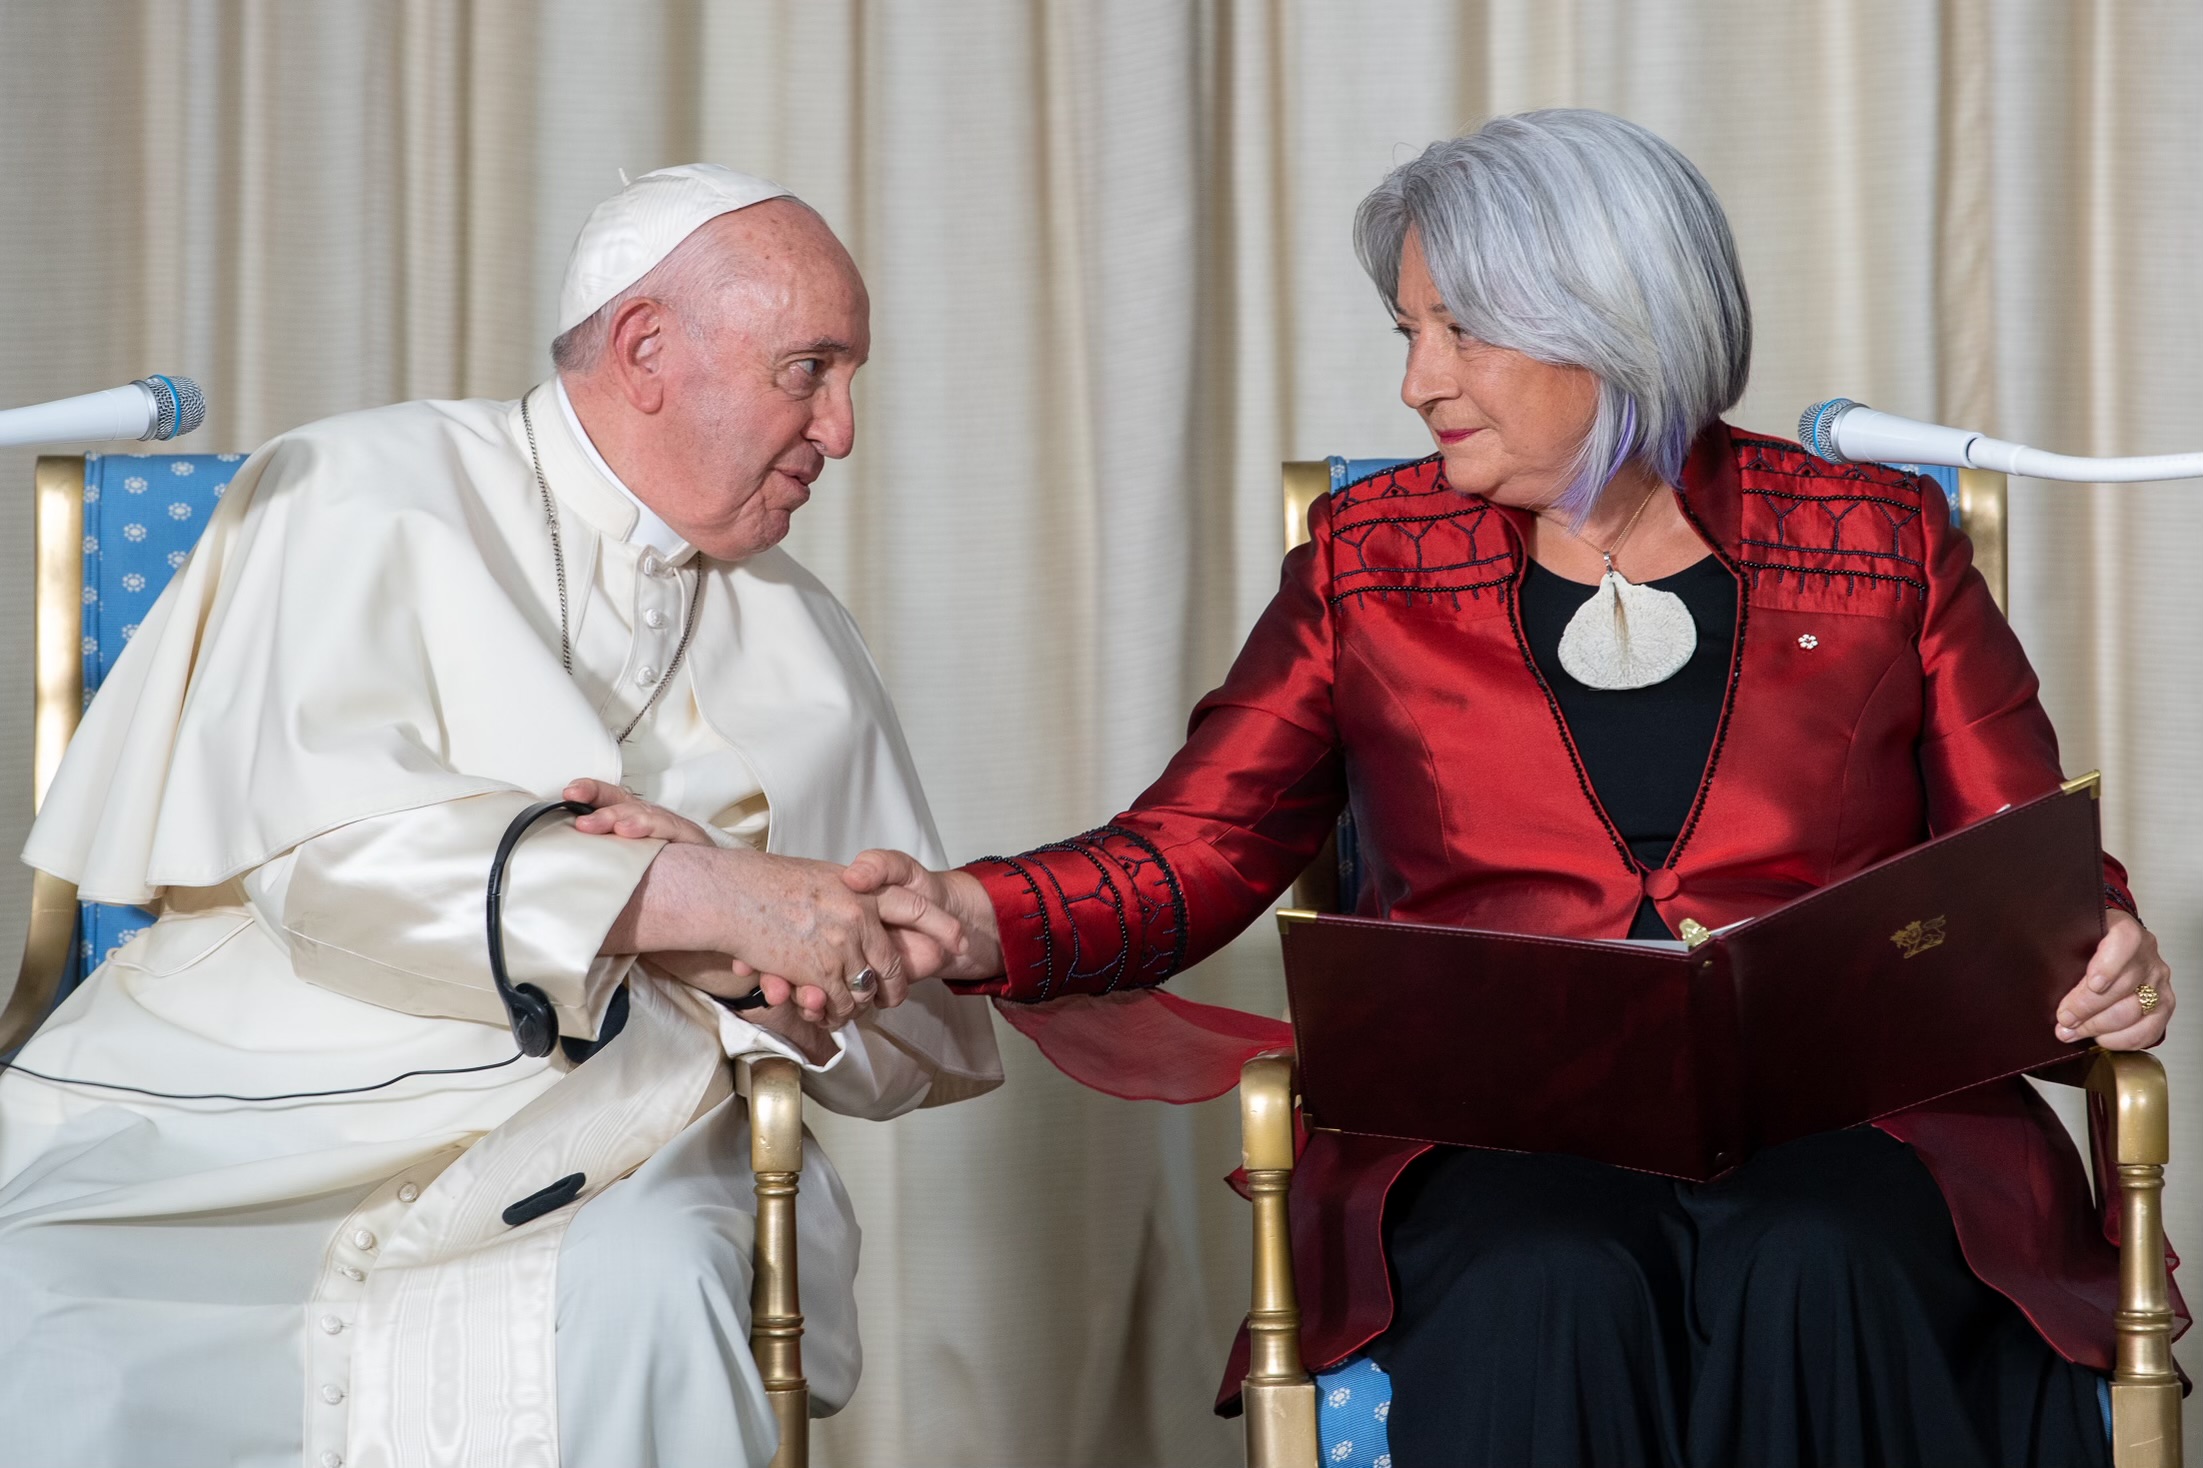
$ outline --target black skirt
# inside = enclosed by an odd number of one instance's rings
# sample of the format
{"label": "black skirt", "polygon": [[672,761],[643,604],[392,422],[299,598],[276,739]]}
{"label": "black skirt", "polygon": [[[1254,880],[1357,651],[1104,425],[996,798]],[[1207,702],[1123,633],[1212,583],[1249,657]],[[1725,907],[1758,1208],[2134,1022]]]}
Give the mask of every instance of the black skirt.
{"label": "black skirt", "polygon": [[1393,1326],[1370,1349],[1393,1382],[1388,1431],[1395,1468],[1623,1468],[1623,1464],[1697,1468],[1892,1465],[1955,1468],[2109,1464],[2096,1375],[2057,1356],[2014,1305],[1967,1269],[1942,1194],[1911,1148],[1869,1127],[1803,1139],[1763,1153],[1719,1183],[1694,1185],[1569,1158],[1441,1149],[1422,1158],[1394,1191],[1385,1223],[1398,1300]]}

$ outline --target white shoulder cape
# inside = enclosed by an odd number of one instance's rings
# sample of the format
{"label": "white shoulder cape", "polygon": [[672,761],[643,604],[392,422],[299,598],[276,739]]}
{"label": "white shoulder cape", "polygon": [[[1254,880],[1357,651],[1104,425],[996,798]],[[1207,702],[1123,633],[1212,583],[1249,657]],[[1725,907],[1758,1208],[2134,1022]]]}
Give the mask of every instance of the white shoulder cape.
{"label": "white shoulder cape", "polygon": [[[620,759],[610,734],[560,664],[554,558],[515,402],[413,402],[322,421],[272,440],[241,466],[191,557],[155,605],[95,698],[52,784],[23,856],[32,865],[74,882],[87,900],[143,904],[164,887],[214,887],[335,826],[499,789],[550,797],[577,775],[618,780]],[[771,851],[844,861],[869,846],[901,847],[938,866],[941,849],[889,697],[847,610],[792,558],[776,548],[737,564],[700,560],[701,603],[689,658],[703,716],[753,767],[771,807]],[[936,1102],[988,1088],[1001,1077],[985,1007],[928,983],[879,1021],[902,1045],[969,1084],[936,1088]],[[563,551],[578,598],[596,554],[596,532],[562,504]],[[570,477],[547,459],[553,484],[564,496]]]}

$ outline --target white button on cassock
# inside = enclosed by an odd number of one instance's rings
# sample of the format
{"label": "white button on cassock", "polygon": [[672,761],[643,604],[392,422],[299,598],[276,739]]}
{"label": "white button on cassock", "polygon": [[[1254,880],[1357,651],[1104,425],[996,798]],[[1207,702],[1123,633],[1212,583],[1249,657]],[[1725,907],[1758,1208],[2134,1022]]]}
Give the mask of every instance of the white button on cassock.
{"label": "white button on cassock", "polygon": [[376,1246],[377,1238],[370,1230],[360,1229],[352,1237],[352,1241],[355,1246],[364,1251],[372,1251]]}
{"label": "white button on cassock", "polygon": [[321,1454],[318,1460],[321,1468],[342,1468],[343,1459],[341,1455],[334,1451],[328,1451]]}
{"label": "white button on cassock", "polygon": [[327,1384],[321,1388],[320,1395],[325,1402],[331,1405],[336,1405],[341,1403],[345,1400],[346,1394],[342,1388],[334,1384]]}
{"label": "white button on cassock", "polygon": [[364,1271],[354,1266],[340,1266],[340,1273],[348,1279],[357,1282],[364,1280]]}
{"label": "white button on cassock", "polygon": [[341,1319],[333,1315],[324,1315],[318,1322],[320,1329],[325,1333],[333,1336],[342,1332],[345,1327]]}
{"label": "white button on cassock", "polygon": [[655,608],[650,608],[644,614],[644,620],[647,626],[653,629],[663,629],[667,623],[667,618],[664,612]]}
{"label": "white button on cassock", "polygon": [[654,685],[658,678],[658,673],[654,666],[645,665],[636,672],[636,682],[639,686],[648,687]]}
{"label": "white button on cassock", "polygon": [[643,575],[655,578],[661,575],[662,569],[662,564],[655,552],[647,551],[639,560],[639,568]]}
{"label": "white button on cassock", "polygon": [[409,1182],[404,1184],[398,1189],[397,1196],[399,1201],[409,1203],[417,1199],[420,1191],[417,1185]]}

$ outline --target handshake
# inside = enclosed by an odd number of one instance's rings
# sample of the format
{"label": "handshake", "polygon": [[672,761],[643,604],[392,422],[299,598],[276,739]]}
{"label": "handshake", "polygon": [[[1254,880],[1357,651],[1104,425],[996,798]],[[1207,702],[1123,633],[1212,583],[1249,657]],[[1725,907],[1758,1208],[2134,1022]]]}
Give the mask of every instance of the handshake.
{"label": "handshake", "polygon": [[[581,833],[669,842],[653,862],[603,944],[604,953],[645,955],[656,966],[711,995],[734,1000],[762,990],[768,1007],[759,1020],[782,1032],[841,1027],[865,1001],[884,1008],[901,1003],[911,983],[932,977],[967,980],[994,977],[1003,967],[992,906],[977,879],[958,871],[933,871],[902,851],[867,850],[847,866],[720,846],[702,826],[607,782],[582,778],[565,787],[563,797],[595,807],[575,822]],[[868,969],[877,978],[868,995],[854,992],[851,981]]]}

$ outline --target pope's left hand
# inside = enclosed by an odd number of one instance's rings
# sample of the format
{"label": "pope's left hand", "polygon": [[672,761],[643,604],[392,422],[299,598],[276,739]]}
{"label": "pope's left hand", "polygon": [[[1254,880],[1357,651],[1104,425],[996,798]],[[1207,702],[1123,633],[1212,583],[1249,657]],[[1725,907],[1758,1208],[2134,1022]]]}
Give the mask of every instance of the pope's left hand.
{"label": "pope's left hand", "polygon": [[571,783],[561,792],[564,799],[588,804],[596,808],[575,820],[575,829],[590,834],[612,834],[628,839],[655,839],[701,845],[716,845],[702,826],[637,796],[620,785],[584,777]]}
{"label": "pope's left hand", "polygon": [[[2170,969],[2160,955],[2157,939],[2132,915],[2116,907],[2107,911],[2107,930],[2090,961],[2083,979],[2059,1002],[2055,1032],[2061,1042],[2091,1039],[2106,1050],[2133,1050],[2151,1047],[2163,1039],[2175,1005]],[[2135,993],[2143,985],[2153,986],[2160,1000],[2146,1013]]]}

